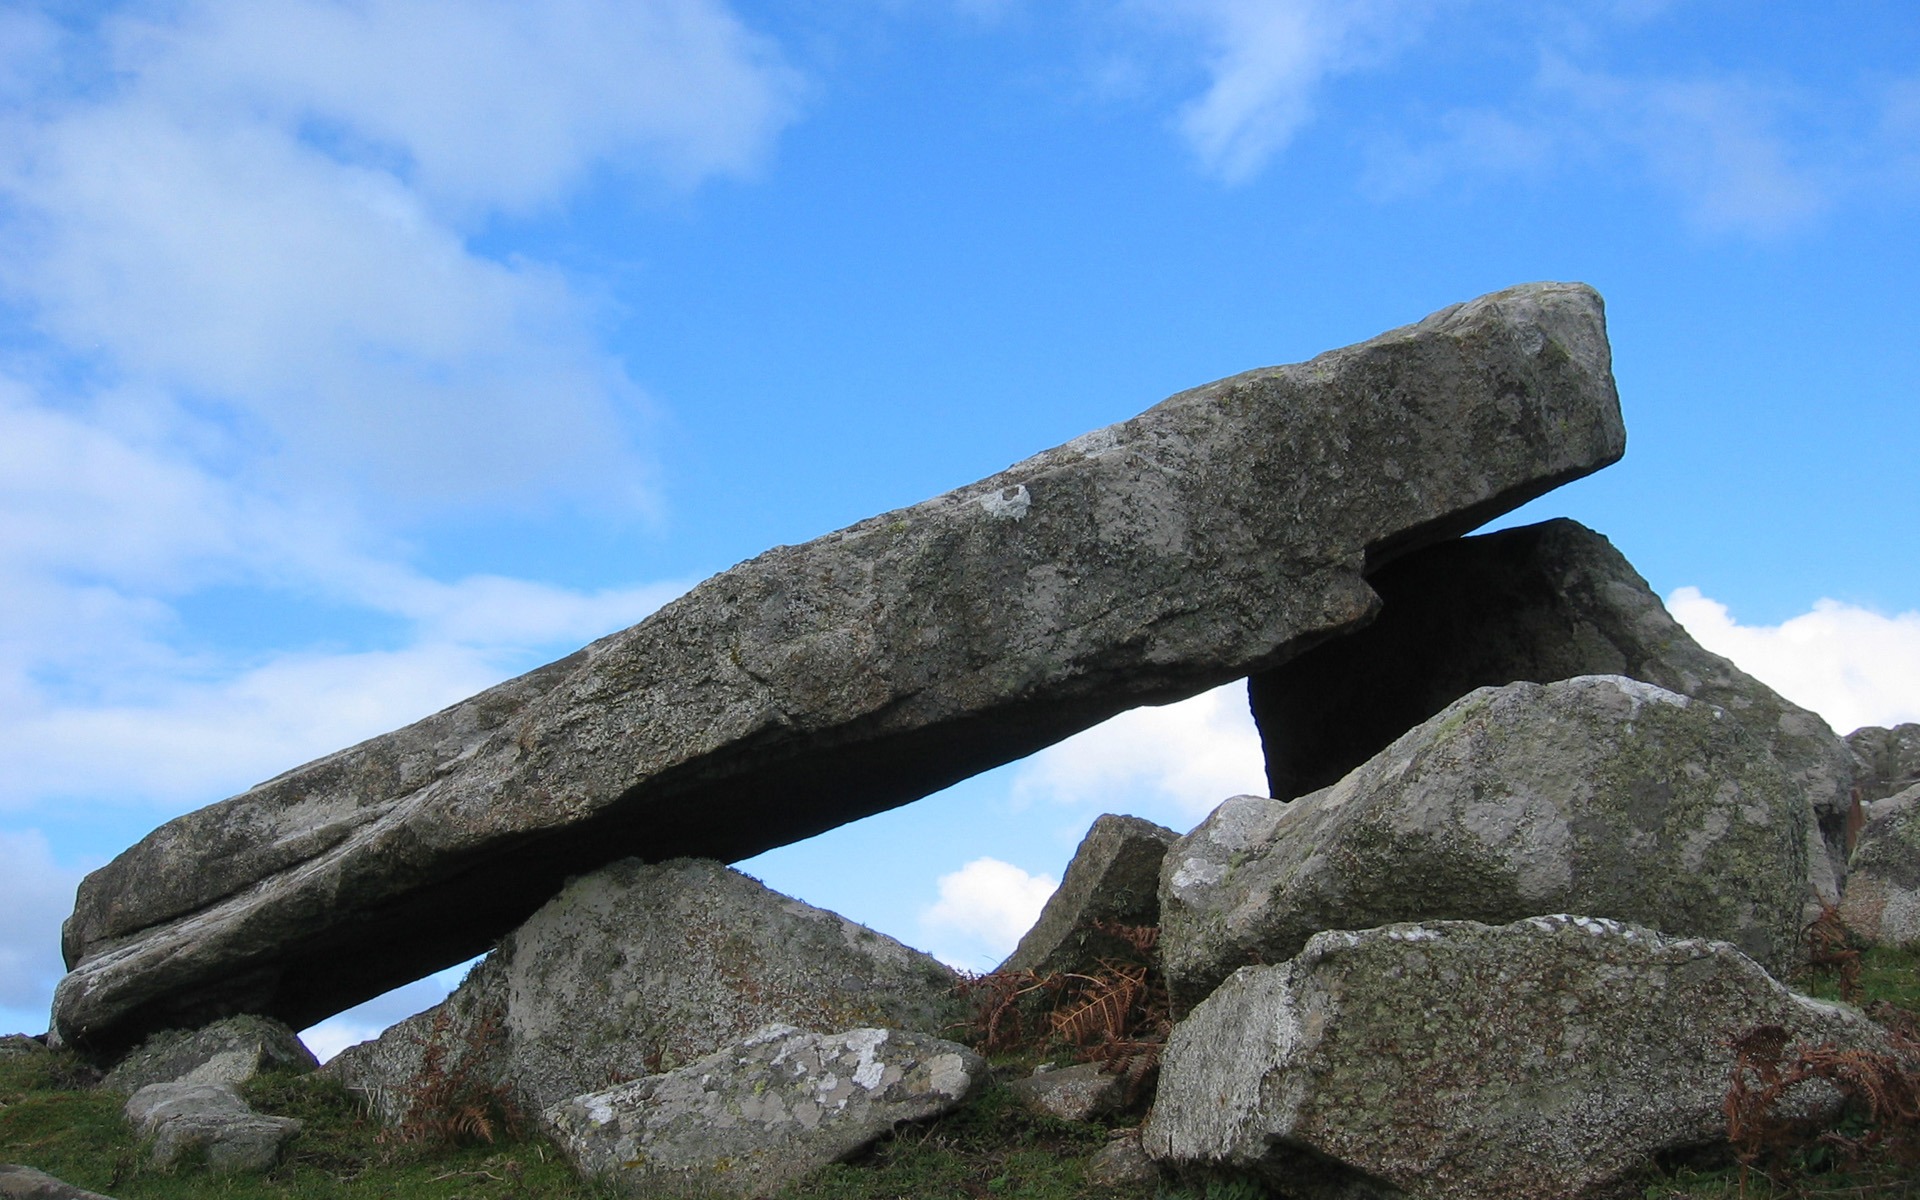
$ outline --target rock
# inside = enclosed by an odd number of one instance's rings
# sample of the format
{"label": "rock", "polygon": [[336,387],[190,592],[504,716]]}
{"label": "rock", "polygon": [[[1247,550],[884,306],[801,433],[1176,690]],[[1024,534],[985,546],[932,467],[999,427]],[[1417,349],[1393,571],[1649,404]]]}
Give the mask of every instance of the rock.
{"label": "rock", "polygon": [[283,774],[241,795],[170,821],[84,881],[63,937],[70,972],[56,993],[55,1023],[72,1045],[111,1055],[159,1028],[192,1027],[231,1011],[263,1012],[299,1028],[394,986],[483,952],[580,873],[625,856],[741,858],[912,800],[1145,703],[1166,703],[1266,668],[1371,618],[1378,604],[1363,577],[1400,554],[1452,536],[1617,458],[1625,448],[1599,297],[1583,285],[1537,284],[1496,293],[1306,364],[1258,370],[1177,395],[1136,418],[1076,439],[978,483],[795,547],[779,547],[708,580],[634,627],[412,725]]}
{"label": "rock", "polygon": [[0,1164],[0,1200],[111,1200],[111,1198],[73,1186],[36,1169],[22,1165]]}
{"label": "rock", "polygon": [[1174,831],[1136,817],[1108,814],[1097,817],[1069,864],[1059,888],[1050,897],[1037,920],[999,970],[1032,970],[1043,973],[1092,970],[1102,958],[1133,957],[1133,948],[1119,938],[1098,928],[1101,924],[1158,925],[1158,883],[1161,864],[1168,847],[1180,837]]}
{"label": "rock", "polygon": [[218,1083],[164,1083],[149,1084],[133,1094],[126,1104],[126,1116],[140,1138],[153,1138],[152,1163],[159,1168],[171,1167],[193,1152],[201,1152],[208,1170],[218,1173],[261,1173],[275,1166],[286,1143],[302,1130],[302,1123],[296,1119],[266,1116],[254,1112],[229,1085]]}
{"label": "rock", "polygon": [[505,959],[496,951],[477,962],[446,1000],[385,1030],[378,1038],[347,1047],[318,1069],[361,1098],[370,1112],[387,1126],[398,1126],[413,1118],[429,1118],[445,1098],[510,1089],[506,1054],[508,993]]}
{"label": "rock", "polygon": [[[1156,1103],[1141,1142],[1162,1166],[1248,1171],[1285,1186],[1286,1194],[1326,1200],[1400,1195],[1416,1200],[1509,1200],[1617,1195],[1656,1156],[1725,1142],[1724,1102],[1734,1059],[1733,1040],[1768,1025],[1785,1030],[1788,1054],[1823,1043],[1879,1051],[1887,1047],[1878,1029],[1853,1010],[1790,993],[1728,943],[1668,938],[1638,927],[1584,917],[1552,916],[1495,927],[1467,922],[1408,924],[1318,935],[1288,964],[1243,968],[1177,1027],[1166,1050]],[[1794,1115],[1809,1115],[1838,1101],[1837,1092],[1810,1088],[1787,1097]]]}
{"label": "rock", "polygon": [[1360,633],[1329,641],[1249,681],[1250,701],[1265,744],[1271,795],[1284,799],[1329,786],[1403,734],[1475,688],[1524,681],[1547,683],[1583,675],[1621,674],[1721,707],[1771,753],[1803,787],[1820,820],[1837,880],[1822,896],[1833,901],[1846,855],[1845,830],[1856,763],[1853,752],[1816,714],[1794,705],[1725,659],[1700,647],[1605,536],[1565,519],[1443,543],[1406,556],[1368,577],[1383,602],[1381,617]]}
{"label": "rock", "polygon": [[1859,770],[1854,780],[1859,801],[1869,803],[1890,797],[1920,782],[1920,724],[1907,723],[1889,729],[1870,726],[1859,729],[1847,736],[1846,742],[1859,757]]}
{"label": "rock", "polygon": [[1159,1171],[1140,1145],[1138,1129],[1122,1131],[1089,1159],[1085,1173],[1086,1181],[1098,1187],[1113,1188],[1127,1188],[1152,1182],[1158,1178]]}
{"label": "rock", "polygon": [[1024,1106],[1035,1112],[1067,1121],[1084,1122],[1126,1107],[1127,1088],[1125,1076],[1105,1071],[1096,1063],[1084,1063],[1062,1068],[1040,1071],[1026,1078],[1013,1081],[1008,1087]]}
{"label": "rock", "polygon": [[1621,676],[1590,676],[1548,684],[1518,683],[1475,691],[1411,731],[1332,787],[1287,804],[1255,796],[1231,799],[1167,853],[1162,882],[1162,963],[1177,1011],[1194,1004],[1241,964],[1284,962],[1321,930],[1364,928],[1404,920],[1465,919],[1501,923],[1541,913],[1575,911],[1646,924],[1671,934],[1728,939],[1772,969],[1783,971],[1803,961],[1801,927],[1813,865],[1826,861],[1806,797],[1787,773],[1724,709]]}
{"label": "rock", "polygon": [[929,1119],[956,1108],[986,1075],[986,1062],[960,1045],[921,1035],[870,1028],[825,1035],[773,1024],[743,1040],[679,1069],[562,1102],[544,1114],[555,1141],[584,1177],[611,1183],[634,1195],[654,1196],[682,1191],[748,1197],[766,1196],[824,1166],[850,1157],[902,1123]]}
{"label": "rock", "polygon": [[1915,785],[1893,797],[1875,802],[1875,816],[1861,828],[1851,860],[1846,891],[1839,906],[1841,919],[1856,936],[1867,943],[1920,950],[1920,785]]}
{"label": "rock", "polygon": [[[684,1065],[773,1022],[824,1032],[869,1024],[937,1034],[963,1016],[952,969],[871,929],[772,891],[749,877],[709,860],[682,859],[653,866],[628,859],[576,880],[507,938],[441,1007],[407,1020],[374,1042],[345,1050],[327,1069],[349,1087],[369,1095],[386,1120],[398,1121],[420,1085],[425,1045],[442,1044],[441,1071],[461,1070],[483,1083],[505,1083],[520,1106],[533,1113],[566,1098]],[[477,1047],[484,1062],[464,1063]]]}
{"label": "rock", "polygon": [[282,1069],[304,1072],[316,1068],[318,1062],[292,1029],[272,1019],[245,1015],[223,1019],[196,1031],[167,1031],[154,1035],[107,1073],[102,1086],[130,1094],[153,1082],[222,1083],[236,1087],[264,1071]]}
{"label": "rock", "polygon": [[0,1036],[0,1055],[29,1054],[36,1054],[48,1052],[49,1048],[46,1043],[44,1035],[37,1036],[20,1033]]}

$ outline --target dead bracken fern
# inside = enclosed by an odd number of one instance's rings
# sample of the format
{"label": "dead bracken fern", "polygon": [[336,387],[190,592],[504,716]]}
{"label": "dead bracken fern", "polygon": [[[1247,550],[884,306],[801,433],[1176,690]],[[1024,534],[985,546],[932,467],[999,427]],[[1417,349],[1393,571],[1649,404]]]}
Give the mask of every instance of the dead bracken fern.
{"label": "dead bracken fern", "polygon": [[1098,1063],[1107,1071],[1127,1077],[1129,1104],[1150,1084],[1172,1024],[1166,988],[1158,967],[1156,927],[1101,922],[1095,928],[1130,949],[1128,956],[1101,959],[1093,972],[1040,974],[1031,970],[1003,971],[965,979],[959,987],[974,1009],[964,1029],[983,1053],[1045,1052],[1062,1045],[1081,1061]]}
{"label": "dead bracken fern", "polygon": [[1831,971],[1835,977],[1841,1000],[1851,1003],[1857,1001],[1861,972],[1861,953],[1851,930],[1844,922],[1837,907],[1823,902],[1819,914],[1807,927],[1805,932],[1809,955],[1807,967],[1816,971]]}
{"label": "dead bracken fern", "polygon": [[[1890,1050],[1884,1052],[1819,1045],[1789,1054],[1790,1034],[1781,1026],[1764,1024],[1732,1042],[1735,1058],[1724,1103],[1729,1139],[1744,1174],[1757,1171],[1773,1179],[1779,1173],[1831,1167],[1852,1171],[1868,1161],[1920,1166],[1920,1043],[1889,1029]],[[1831,1087],[1843,1099],[1839,1112],[1821,1119],[1794,1115],[1794,1100]]]}
{"label": "dead bracken fern", "polygon": [[[381,1136],[383,1140],[440,1145],[495,1141],[498,1136],[519,1136],[524,1122],[505,1085],[487,1078],[487,1069],[503,1033],[496,1018],[486,1013],[460,1033],[454,1033],[450,1016],[443,1008],[435,1016],[421,1043],[422,1057],[418,1077],[405,1096],[404,1112],[398,1123]],[[449,1055],[456,1045],[460,1053]]]}

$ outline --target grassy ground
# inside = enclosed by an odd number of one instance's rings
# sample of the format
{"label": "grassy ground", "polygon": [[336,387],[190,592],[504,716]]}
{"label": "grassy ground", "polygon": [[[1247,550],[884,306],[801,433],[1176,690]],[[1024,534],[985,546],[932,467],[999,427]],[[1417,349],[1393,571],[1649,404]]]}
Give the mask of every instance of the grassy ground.
{"label": "grassy ground", "polygon": [[[121,1115],[122,1096],[89,1089],[89,1072],[62,1054],[0,1053],[0,1162],[22,1162],[118,1200],[184,1200],[204,1197],[265,1200],[610,1200],[614,1192],[580,1181],[548,1142],[525,1135],[469,1146],[399,1144],[384,1139],[342,1088],[318,1077],[269,1076],[248,1086],[248,1100],[261,1112],[298,1117],[306,1124],[282,1166],[265,1177],[217,1177],[193,1166],[164,1172],[151,1167]],[[1119,1190],[1096,1188],[1084,1179],[1085,1164],[1109,1140],[1107,1128],[1039,1118],[1023,1110],[1004,1087],[993,1085],[962,1110],[932,1124],[908,1128],[854,1163],[837,1165],[782,1193],[780,1200],[897,1200],[957,1197],[1056,1200],[1260,1200],[1260,1189],[1230,1180],[1171,1191],[1149,1183]],[[1825,1197],[1920,1200],[1920,1171],[1880,1162],[1847,1172],[1817,1150],[1769,1163],[1769,1173],[1729,1166],[1711,1170],[1675,1168],[1647,1182],[1645,1200],[1782,1200]],[[1920,1019],[1920,955],[1871,950],[1862,956],[1856,1002],[1867,1008],[1882,1002]],[[1841,981],[1831,972],[1798,981],[1810,993],[1837,999]],[[1023,1073],[1027,1063],[1008,1063],[1008,1073]]]}
{"label": "grassy ground", "polygon": [[[85,1088],[85,1071],[58,1053],[0,1054],[0,1161],[28,1164],[78,1186],[125,1200],[177,1200],[211,1197],[223,1200],[607,1200],[614,1191],[580,1181],[550,1144],[530,1135],[465,1146],[396,1144],[385,1140],[338,1084],[313,1076],[267,1076],[243,1090],[260,1112],[297,1117],[306,1124],[284,1163],[268,1176],[214,1176],[195,1166],[166,1171],[151,1168],[121,1114],[124,1096]],[[1003,1086],[993,1085],[962,1111],[884,1142],[857,1163],[838,1165],[781,1194],[781,1200],[890,1200],[896,1198],[994,1197],[1009,1200],[1151,1200],[1153,1185],[1118,1191],[1093,1187],[1084,1180],[1084,1164],[1108,1139],[1107,1128],[1035,1117],[1022,1109]]]}

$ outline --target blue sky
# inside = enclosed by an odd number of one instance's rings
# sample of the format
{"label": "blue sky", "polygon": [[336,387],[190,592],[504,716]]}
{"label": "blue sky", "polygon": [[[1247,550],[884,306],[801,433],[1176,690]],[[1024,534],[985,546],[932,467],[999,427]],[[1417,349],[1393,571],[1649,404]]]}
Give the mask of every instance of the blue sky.
{"label": "blue sky", "polygon": [[[113,5],[16,2],[0,10],[0,755],[0,1027],[42,1029],[74,881],[168,817],[427,712],[632,621],[716,569],[961,484],[1200,382],[1349,343],[1474,295],[1530,279],[1585,279],[1606,295],[1630,442],[1627,460],[1508,519],[1571,515],[1611,536],[1696,633],[1839,728],[1920,719],[1919,415],[1920,18],[1909,3],[1214,0],[555,0],[199,0]],[[1261,777],[1252,732],[1232,692],[1144,713],[915,805],[745,865],[770,883],[973,967],[992,964],[1099,811],[1132,811],[1182,828]],[[443,975],[314,1034],[329,1047],[432,1000]]]}

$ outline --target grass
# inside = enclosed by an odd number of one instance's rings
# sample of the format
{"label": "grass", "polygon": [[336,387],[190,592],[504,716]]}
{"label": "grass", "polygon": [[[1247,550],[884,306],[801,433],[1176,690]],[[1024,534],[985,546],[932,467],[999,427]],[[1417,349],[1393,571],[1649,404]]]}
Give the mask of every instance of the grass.
{"label": "grass", "polygon": [[[345,1089],[325,1077],[269,1074],[242,1091],[258,1112],[301,1118],[305,1125],[282,1164],[266,1176],[217,1176],[195,1166],[163,1171],[152,1167],[122,1116],[123,1096],[91,1089],[86,1070],[61,1053],[0,1054],[0,1161],[28,1164],[77,1186],[125,1200],[604,1200],[620,1193],[579,1179],[553,1146],[535,1135],[472,1145],[399,1144],[384,1138]],[[1085,1162],[1109,1139],[1105,1127],[1060,1121],[1028,1113],[1004,1086],[992,1083],[966,1107],[936,1122],[905,1128],[854,1163],[837,1165],[780,1193],[780,1200],[892,1200],[896,1197],[1002,1197],[1008,1200],[1152,1200],[1153,1186],[1117,1191],[1092,1187],[1084,1179]]]}

